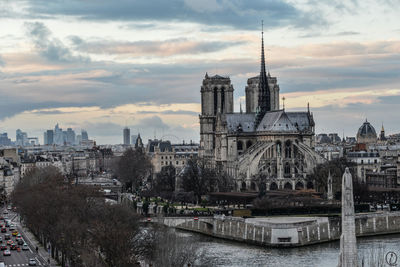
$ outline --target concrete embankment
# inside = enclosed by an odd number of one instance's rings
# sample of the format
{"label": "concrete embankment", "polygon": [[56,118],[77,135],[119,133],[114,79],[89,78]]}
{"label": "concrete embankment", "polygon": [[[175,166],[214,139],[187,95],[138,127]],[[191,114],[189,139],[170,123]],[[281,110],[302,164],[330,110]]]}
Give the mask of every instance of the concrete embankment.
{"label": "concrete embankment", "polygon": [[[215,237],[221,238],[270,247],[288,247],[303,246],[312,244],[332,241],[340,239],[341,229],[340,217],[285,217],[249,218],[245,219],[236,217],[214,216],[213,218],[209,217],[189,218],[170,218],[166,217],[157,219],[160,223],[176,228],[200,233]],[[356,231],[358,237],[375,235],[400,233],[400,212],[390,212],[386,213],[358,214],[355,219]]]}

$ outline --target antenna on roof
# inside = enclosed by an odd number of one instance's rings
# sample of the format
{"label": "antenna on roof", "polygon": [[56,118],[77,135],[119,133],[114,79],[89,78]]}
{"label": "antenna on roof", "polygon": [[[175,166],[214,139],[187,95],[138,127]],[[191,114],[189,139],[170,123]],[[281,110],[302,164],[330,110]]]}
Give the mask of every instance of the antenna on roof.
{"label": "antenna on roof", "polygon": [[243,112],[242,107],[242,103],[240,98],[240,111],[241,115]]}
{"label": "antenna on roof", "polygon": [[283,110],[285,110],[285,101],[286,99],[283,95],[282,99],[283,103]]}

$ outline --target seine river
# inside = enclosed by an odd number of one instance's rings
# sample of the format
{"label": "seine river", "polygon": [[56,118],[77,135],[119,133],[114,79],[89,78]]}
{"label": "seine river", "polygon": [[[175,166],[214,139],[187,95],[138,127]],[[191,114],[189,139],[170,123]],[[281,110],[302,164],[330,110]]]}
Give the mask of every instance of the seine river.
{"label": "seine river", "polygon": [[[339,241],[298,248],[284,249],[274,249],[255,246],[208,237],[200,234],[178,231],[179,235],[193,238],[198,243],[200,252],[202,251],[200,259],[196,262],[195,266],[225,266],[229,267],[240,266],[259,266],[284,267],[288,266],[303,267],[336,267],[338,262],[339,252]],[[385,263],[385,256],[387,252],[392,251],[399,255],[398,267],[400,262],[400,235],[385,236],[361,238],[357,240],[360,264],[363,257],[364,259],[364,266],[371,266],[370,262],[372,257],[379,260],[384,264],[379,266],[390,266]]]}

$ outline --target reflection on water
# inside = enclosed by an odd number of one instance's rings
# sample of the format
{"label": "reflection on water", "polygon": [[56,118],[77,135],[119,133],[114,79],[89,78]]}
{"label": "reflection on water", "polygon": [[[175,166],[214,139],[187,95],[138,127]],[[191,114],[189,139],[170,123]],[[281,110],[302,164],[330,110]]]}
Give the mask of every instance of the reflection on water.
{"label": "reflection on water", "polygon": [[[284,267],[288,266],[305,267],[336,267],[339,255],[339,241],[314,245],[305,247],[285,249],[280,249],[264,248],[257,246],[248,245],[237,242],[233,242],[205,236],[194,233],[182,232],[178,231],[180,235],[189,235],[199,241],[200,248],[203,252],[201,258],[196,262],[195,266],[227,266],[231,267],[254,266],[259,266]],[[364,257],[365,266],[369,266],[368,262],[372,256],[376,258],[380,257],[381,262],[387,252],[393,251],[400,256],[400,235],[390,235],[385,236],[362,238],[357,240],[360,261]]]}

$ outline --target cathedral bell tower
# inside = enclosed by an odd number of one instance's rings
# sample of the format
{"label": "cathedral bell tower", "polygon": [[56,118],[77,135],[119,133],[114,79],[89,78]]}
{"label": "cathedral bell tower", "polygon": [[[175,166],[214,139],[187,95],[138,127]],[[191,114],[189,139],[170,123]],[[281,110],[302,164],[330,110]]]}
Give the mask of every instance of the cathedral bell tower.
{"label": "cathedral bell tower", "polygon": [[216,129],[216,119],[219,114],[233,113],[233,87],[230,78],[217,75],[210,77],[206,72],[206,74],[201,87],[201,104],[200,127],[200,139],[199,158],[213,158],[216,145],[215,135]]}

